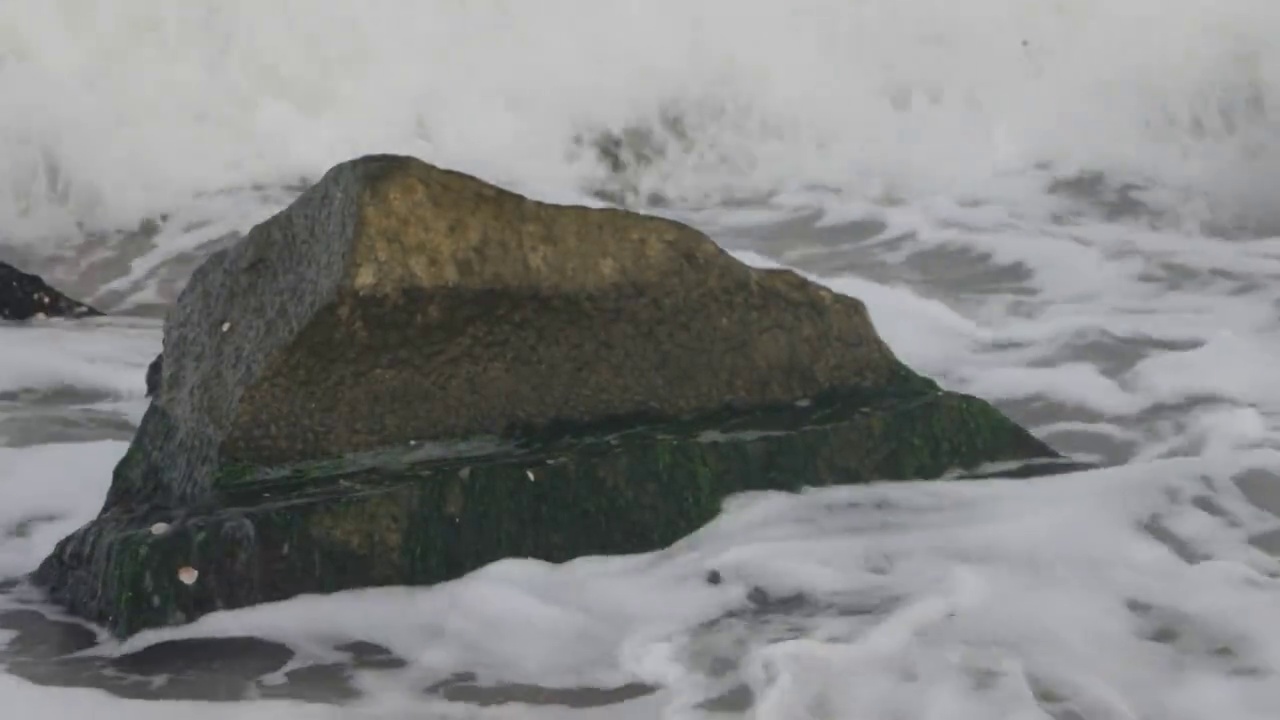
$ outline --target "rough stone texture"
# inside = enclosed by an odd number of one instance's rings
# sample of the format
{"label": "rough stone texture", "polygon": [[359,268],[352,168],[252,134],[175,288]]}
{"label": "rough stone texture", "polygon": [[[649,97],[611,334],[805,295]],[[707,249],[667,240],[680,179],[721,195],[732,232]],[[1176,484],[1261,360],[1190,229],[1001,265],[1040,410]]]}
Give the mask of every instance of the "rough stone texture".
{"label": "rough stone texture", "polygon": [[[208,611],[306,592],[322,577],[326,588],[444,580],[508,553],[560,559],[574,554],[655,549],[711,518],[722,496],[738,490],[939,475],[949,468],[1055,454],[980,400],[947,394],[899,362],[878,336],[862,303],[783,271],[749,269],[687,225],[627,212],[547,205],[406,157],[370,156],[336,166],[294,203],[198,267],[167,318],[163,354],[147,372],[151,405],[115,474],[101,517],[63,541],[35,575],[58,601],[123,633]],[[458,495],[447,494],[430,468],[409,477],[386,468],[371,473],[390,489],[303,501],[312,490],[298,489],[289,503],[245,490],[262,486],[271,468],[408,446],[411,442],[480,438],[565,438],[545,483],[511,486],[527,469],[494,455]],[[604,433],[698,421],[702,431],[721,431],[770,407],[771,434],[709,452],[689,443],[642,442],[619,455],[585,439]],[[196,550],[209,595],[182,606],[181,595],[142,591],[172,579],[179,554]],[[801,431],[811,420],[780,409],[836,396],[842,433]],[[166,538],[143,542],[155,521],[199,529],[188,546]],[[438,519],[458,502],[475,516],[466,534]],[[389,547],[413,549],[415,559],[399,564],[374,561]],[[313,540],[324,551],[305,563],[291,558]],[[143,557],[161,563],[147,572]]]}
{"label": "rough stone texture", "polygon": [[374,156],[338,165],[287,209],[256,228],[241,243],[211,256],[194,274],[168,317],[155,406],[143,421],[138,440],[158,452],[147,464],[172,469],[162,489],[180,504],[201,496],[222,462],[277,463],[366,450],[397,442],[513,432],[555,421],[592,423],[606,416],[677,417],[735,403],[787,402],[828,389],[882,387],[901,366],[877,335],[862,302],[815,285],[788,271],[749,269],[700,233],[679,223],[622,211],[548,205],[406,157]]}
{"label": "rough stone texture", "polygon": [[50,286],[39,276],[23,272],[5,262],[0,262],[0,319],[21,321],[39,317],[62,317],[77,318],[103,315],[98,310],[68,297]]}
{"label": "rough stone texture", "polygon": [[[391,584],[428,584],[447,580],[507,556],[562,561],[586,554],[632,553],[661,548],[713,519],[725,495],[746,490],[794,490],[806,486],[939,476],[956,467],[976,467],[991,458],[1052,458],[1054,452],[978,398],[936,390],[901,395],[820,397],[801,407],[793,405],[638,427],[620,433],[547,436],[496,447],[420,446],[343,459],[265,469],[228,466],[219,478],[216,503],[189,511],[112,509],[99,520],[98,529],[65,546],[40,571],[71,610],[107,625],[117,635],[192,620],[205,613],[312,593]],[[109,540],[100,571],[84,576],[102,590],[93,598],[65,592],[64,579],[95,565],[87,560]],[[177,578],[180,567],[197,568],[198,579],[189,587]],[[1067,467],[1051,461],[1031,465],[1043,474]],[[162,534],[151,530],[156,521],[169,524]]]}

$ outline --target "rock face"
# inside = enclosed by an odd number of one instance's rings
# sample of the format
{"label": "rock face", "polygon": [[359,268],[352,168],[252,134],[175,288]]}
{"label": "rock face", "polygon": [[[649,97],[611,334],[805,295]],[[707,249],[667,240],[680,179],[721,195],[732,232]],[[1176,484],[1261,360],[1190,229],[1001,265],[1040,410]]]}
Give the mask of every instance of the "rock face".
{"label": "rock face", "polygon": [[23,272],[5,262],[0,262],[0,319],[21,321],[39,317],[65,317],[76,318],[102,315],[100,311],[72,299],[51,287],[39,276]]}
{"label": "rock face", "polygon": [[[196,271],[167,319],[163,355],[147,373],[154,400],[119,467],[100,518],[63,541],[35,575],[58,602],[121,633],[192,619],[205,612],[316,591],[385,584],[440,582],[507,555],[560,560],[583,554],[633,552],[662,547],[711,519],[727,493],[890,478],[931,477],[993,461],[1057,457],[1052,450],[978,399],[946,392],[901,364],[877,334],[862,303],[815,285],[788,271],[750,269],[689,226],[626,212],[546,205],[410,158],[373,155],[337,166],[286,210],[257,227],[241,243],[213,255]],[[500,445],[478,451],[467,441],[496,437]],[[195,582],[180,581],[177,569],[197,568]]]}

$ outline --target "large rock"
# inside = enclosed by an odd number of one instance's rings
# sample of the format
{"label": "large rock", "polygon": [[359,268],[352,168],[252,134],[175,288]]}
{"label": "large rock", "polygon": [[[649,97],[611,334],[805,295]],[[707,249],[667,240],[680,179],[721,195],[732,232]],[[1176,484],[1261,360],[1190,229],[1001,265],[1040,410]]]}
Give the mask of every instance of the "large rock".
{"label": "large rock", "polygon": [[0,261],[0,319],[21,321],[42,317],[64,317],[77,318],[103,315],[99,311],[85,304],[72,299],[50,286],[39,276],[21,271],[9,264]]}
{"label": "large rock", "polygon": [[[862,303],[783,271],[749,269],[689,226],[626,212],[546,205],[410,158],[374,155],[337,166],[288,208],[200,266],[168,315],[162,361],[153,364],[155,398],[116,473],[101,517],[63,541],[34,577],[71,609],[124,634],[208,612],[307,592],[384,584],[439,582],[508,555],[562,560],[576,555],[657,549],[711,519],[723,497],[736,491],[937,475],[994,461],[1057,457],[1053,451],[979,399],[946,392],[904,366],[878,336]],[[200,572],[194,583],[180,582],[177,570],[189,566]],[[480,438],[503,441],[486,451],[464,442]]]}

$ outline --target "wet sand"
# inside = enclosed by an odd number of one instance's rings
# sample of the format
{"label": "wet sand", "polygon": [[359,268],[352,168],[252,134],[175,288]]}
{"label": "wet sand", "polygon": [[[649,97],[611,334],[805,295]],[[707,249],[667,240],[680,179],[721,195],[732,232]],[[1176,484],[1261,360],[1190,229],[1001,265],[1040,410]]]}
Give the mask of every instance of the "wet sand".
{"label": "wet sand", "polygon": [[[1280,517],[1280,476],[1267,473],[1250,473],[1240,478],[1237,483],[1244,495],[1255,505]],[[1250,540],[1257,548],[1274,555],[1280,556],[1280,528],[1254,537]]]}
{"label": "wet sand", "polygon": [[[0,663],[8,673],[38,685],[97,689],[127,699],[235,702],[258,697],[338,704],[359,699],[357,675],[371,673],[394,673],[410,665],[382,646],[366,642],[345,643],[332,649],[348,657],[342,662],[297,663],[294,651],[279,643],[252,637],[201,638],[161,642],[128,654],[112,657],[80,654],[97,646],[96,633],[80,623],[51,619],[37,609],[0,610],[0,631],[10,636],[7,643],[0,646]],[[478,706],[492,706],[512,703],[582,709],[615,705],[653,694],[658,688],[637,682],[608,688],[551,688],[518,683],[482,684],[472,674],[461,674],[423,687],[423,696]]]}

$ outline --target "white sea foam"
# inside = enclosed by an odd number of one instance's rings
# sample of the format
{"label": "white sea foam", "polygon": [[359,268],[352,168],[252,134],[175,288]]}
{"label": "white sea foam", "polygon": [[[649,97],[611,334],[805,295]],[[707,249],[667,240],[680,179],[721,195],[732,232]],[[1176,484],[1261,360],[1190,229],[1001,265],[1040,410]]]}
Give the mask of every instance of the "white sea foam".
{"label": "white sea foam", "polygon": [[0,393],[16,393],[68,387],[97,391],[121,399],[141,400],[145,387],[138,377],[139,366],[144,368],[160,349],[159,323],[143,321],[84,321],[71,323],[60,319],[25,325],[0,326],[0,345],[7,349],[0,357]]}
{"label": "white sea foam", "polygon": [[1280,13],[1269,0],[1024,3],[1013,0],[704,1],[658,0],[618,3],[566,0],[527,3],[514,0],[328,2],[323,9],[302,1],[10,0],[0,7],[0,157],[0,226],[17,237],[45,237],[78,220],[111,225],[189,205],[203,193],[314,176],[335,162],[366,151],[409,151],[546,194],[564,196],[602,172],[593,159],[573,157],[573,137],[596,128],[649,127],[660,134],[663,113],[678,116],[688,143],[669,137],[670,155],[637,177],[640,188],[695,202],[822,185],[857,199],[1021,199],[1012,216],[1041,216],[1060,205],[1034,202],[1046,179],[1088,169],[1156,186],[1138,196],[1191,222],[1216,209],[1265,225],[1276,221],[1268,190],[1278,179],[1280,160],[1273,142],[1280,99]]}
{"label": "white sea foam", "polygon": [[97,514],[109,484],[109,472],[102,472],[118,460],[127,445],[118,441],[69,446],[53,444],[24,449],[0,448],[0,467],[4,468],[0,496],[0,577],[15,577],[34,568],[57,540],[69,533]]}
{"label": "white sea foam", "polygon": [[[1274,193],[1280,179],[1280,10],[1271,0],[1023,3],[1010,0],[409,1],[5,0],[0,12],[0,254],[31,257],[70,279],[91,262],[104,262],[84,288],[120,308],[172,299],[189,255],[268,216],[331,164],[364,152],[409,152],[557,202],[591,202],[600,189],[667,198],[663,213],[698,224],[749,264],[795,266],[819,282],[862,299],[895,353],[948,387],[992,399],[1062,449],[1116,466],[1047,480],[896,484],[731,498],[725,513],[700,531],[652,555],[550,564],[512,558],[438,588],[364,590],[222,613],[87,653],[114,656],[171,638],[252,635],[286,642],[297,654],[290,667],[342,658],[335,645],[355,639],[381,644],[408,662],[404,669],[360,672],[365,697],[342,709],[264,700],[225,705],[122,700],[95,691],[40,687],[0,672],[0,699],[19,716],[365,718],[696,718],[705,699],[749,687],[756,720],[852,717],[1041,720],[1272,720],[1280,703],[1280,563],[1247,542],[1280,526],[1236,489],[1280,497],[1280,395],[1271,370],[1280,351],[1280,242]],[[30,570],[60,537],[98,512],[113,464],[144,405],[143,374],[161,339],[157,321],[119,319],[0,328],[0,579]],[[578,710],[518,703],[481,708],[423,692],[460,672],[480,682],[565,687],[652,683],[660,692],[612,706]],[[633,129],[631,150],[660,152],[615,174],[574,137]],[[165,215],[154,240],[84,237]],[[0,611],[21,599],[0,593]]]}

